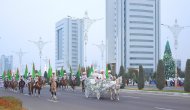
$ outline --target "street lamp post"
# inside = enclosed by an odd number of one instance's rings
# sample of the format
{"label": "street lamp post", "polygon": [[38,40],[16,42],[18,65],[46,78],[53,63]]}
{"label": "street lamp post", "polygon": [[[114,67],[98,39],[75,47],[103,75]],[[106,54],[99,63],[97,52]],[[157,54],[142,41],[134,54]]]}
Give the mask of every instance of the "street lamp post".
{"label": "street lamp post", "polygon": [[177,56],[178,42],[178,37],[181,31],[187,27],[190,27],[190,26],[179,26],[177,22],[177,19],[175,19],[175,24],[172,26],[164,24],[161,24],[166,27],[172,32],[174,39],[175,54],[175,60],[176,58],[175,65],[175,87],[177,87]]}
{"label": "street lamp post", "polygon": [[103,44],[103,39],[101,44],[93,44],[97,47],[98,47],[101,53],[102,63],[102,70],[103,68],[103,63],[104,55],[105,47],[106,47],[104,43]]}
{"label": "street lamp post", "polygon": [[85,15],[82,20],[83,20],[84,25],[83,23],[84,27],[84,34],[85,48],[85,60],[84,64],[85,62],[84,66],[86,67],[87,59],[87,54],[86,56],[87,52],[87,48],[86,50],[88,39],[88,32],[92,24],[93,24],[99,20],[102,20],[100,19],[93,19],[89,18],[88,13],[86,10]]}
{"label": "street lamp post", "polygon": [[26,52],[24,52],[20,49],[22,48],[20,48],[19,52],[13,52],[19,56],[19,62],[20,68],[19,66],[20,70],[20,73],[22,73],[22,58],[25,53],[26,55]]}
{"label": "street lamp post", "polygon": [[46,42],[42,41],[42,38],[40,36],[39,41],[30,41],[30,40],[28,41],[34,44],[38,47],[39,51],[40,63],[40,72],[41,70],[41,63],[42,51],[43,47],[49,42]]}

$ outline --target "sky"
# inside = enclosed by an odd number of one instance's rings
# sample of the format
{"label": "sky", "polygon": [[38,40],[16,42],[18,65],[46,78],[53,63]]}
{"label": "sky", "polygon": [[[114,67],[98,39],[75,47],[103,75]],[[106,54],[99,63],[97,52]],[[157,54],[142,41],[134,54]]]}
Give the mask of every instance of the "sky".
{"label": "sky", "polygon": [[[26,64],[29,66],[29,70],[31,70],[32,63],[34,62],[37,69],[39,69],[40,63],[39,52],[38,47],[27,40],[38,41],[40,36],[45,41],[50,42],[44,46],[42,54],[42,59],[43,59],[47,57],[51,61],[51,65],[55,68],[55,26],[56,22],[68,16],[71,16],[77,18],[84,18],[84,12],[87,11],[90,18],[95,19],[99,18],[103,18],[103,20],[97,22],[92,25],[89,31],[88,35],[87,60],[87,64],[97,63],[97,65],[101,66],[101,54],[98,48],[93,44],[100,44],[102,40],[105,42],[105,0],[0,0],[0,55],[13,55],[14,64],[13,69],[19,68],[19,59],[15,52],[17,52],[21,49],[26,53],[22,58],[22,65],[25,66]],[[187,12],[190,8],[190,0],[161,0],[160,10],[162,11],[160,17],[162,25],[163,24],[173,25],[175,19],[178,19],[178,23],[182,26],[186,26],[190,25],[190,16]],[[177,55],[182,61],[182,67],[183,69],[187,58],[190,58],[190,52],[188,46],[190,39],[190,28],[184,30],[180,33],[179,40],[179,46],[178,50]],[[171,33],[166,27],[161,27],[161,58],[163,58],[163,54],[165,45],[167,40],[171,41],[169,42],[173,52],[173,38]],[[42,68],[46,63],[42,60]]]}

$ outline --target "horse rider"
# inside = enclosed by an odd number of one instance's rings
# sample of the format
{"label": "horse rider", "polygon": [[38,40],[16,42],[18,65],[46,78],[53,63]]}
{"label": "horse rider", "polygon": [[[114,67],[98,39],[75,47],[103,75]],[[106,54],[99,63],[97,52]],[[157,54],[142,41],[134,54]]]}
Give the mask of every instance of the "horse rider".
{"label": "horse rider", "polygon": [[64,73],[63,79],[66,80],[67,78],[67,73]]}
{"label": "horse rider", "polygon": [[36,86],[39,78],[38,74],[37,73],[35,79],[34,77],[35,84]]}
{"label": "horse rider", "polygon": [[56,82],[57,78],[55,73],[53,71],[53,75],[50,80],[51,81],[50,85],[51,83],[50,87],[50,91],[52,95],[52,99],[54,97],[56,99],[57,99],[56,94],[56,90],[57,84],[56,86],[57,83]]}
{"label": "horse rider", "polygon": [[25,85],[25,81],[24,81],[22,76],[21,75],[19,83],[19,87],[20,93],[23,93],[23,89]]}

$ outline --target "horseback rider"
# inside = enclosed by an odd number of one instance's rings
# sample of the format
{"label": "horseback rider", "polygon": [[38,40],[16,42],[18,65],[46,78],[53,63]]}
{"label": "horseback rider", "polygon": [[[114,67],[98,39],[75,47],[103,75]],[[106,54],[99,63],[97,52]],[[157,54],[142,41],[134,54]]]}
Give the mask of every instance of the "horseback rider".
{"label": "horseback rider", "polygon": [[36,86],[39,78],[38,74],[37,73],[35,79],[34,77],[35,84]]}
{"label": "horseback rider", "polygon": [[22,76],[21,75],[19,83],[19,87],[20,93],[23,93],[23,89],[25,85],[25,81],[24,81]]}
{"label": "horseback rider", "polygon": [[105,75],[104,70],[102,70],[100,71],[101,77],[99,77],[103,80],[105,80]]}
{"label": "horseback rider", "polygon": [[53,71],[53,75],[50,80],[51,81],[50,85],[51,83],[50,87],[50,91],[53,99],[57,99],[56,94],[56,89],[57,85],[56,82],[57,78],[55,73]]}

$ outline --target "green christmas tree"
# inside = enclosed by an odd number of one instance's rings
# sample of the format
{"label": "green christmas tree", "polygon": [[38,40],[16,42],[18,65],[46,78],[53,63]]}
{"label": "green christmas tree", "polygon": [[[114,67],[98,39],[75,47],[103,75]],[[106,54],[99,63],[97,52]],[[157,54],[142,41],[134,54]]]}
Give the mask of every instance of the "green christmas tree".
{"label": "green christmas tree", "polygon": [[175,77],[175,63],[172,57],[172,53],[170,48],[169,41],[167,41],[165,48],[164,56],[163,59],[165,70],[165,75],[166,79],[173,78]]}

